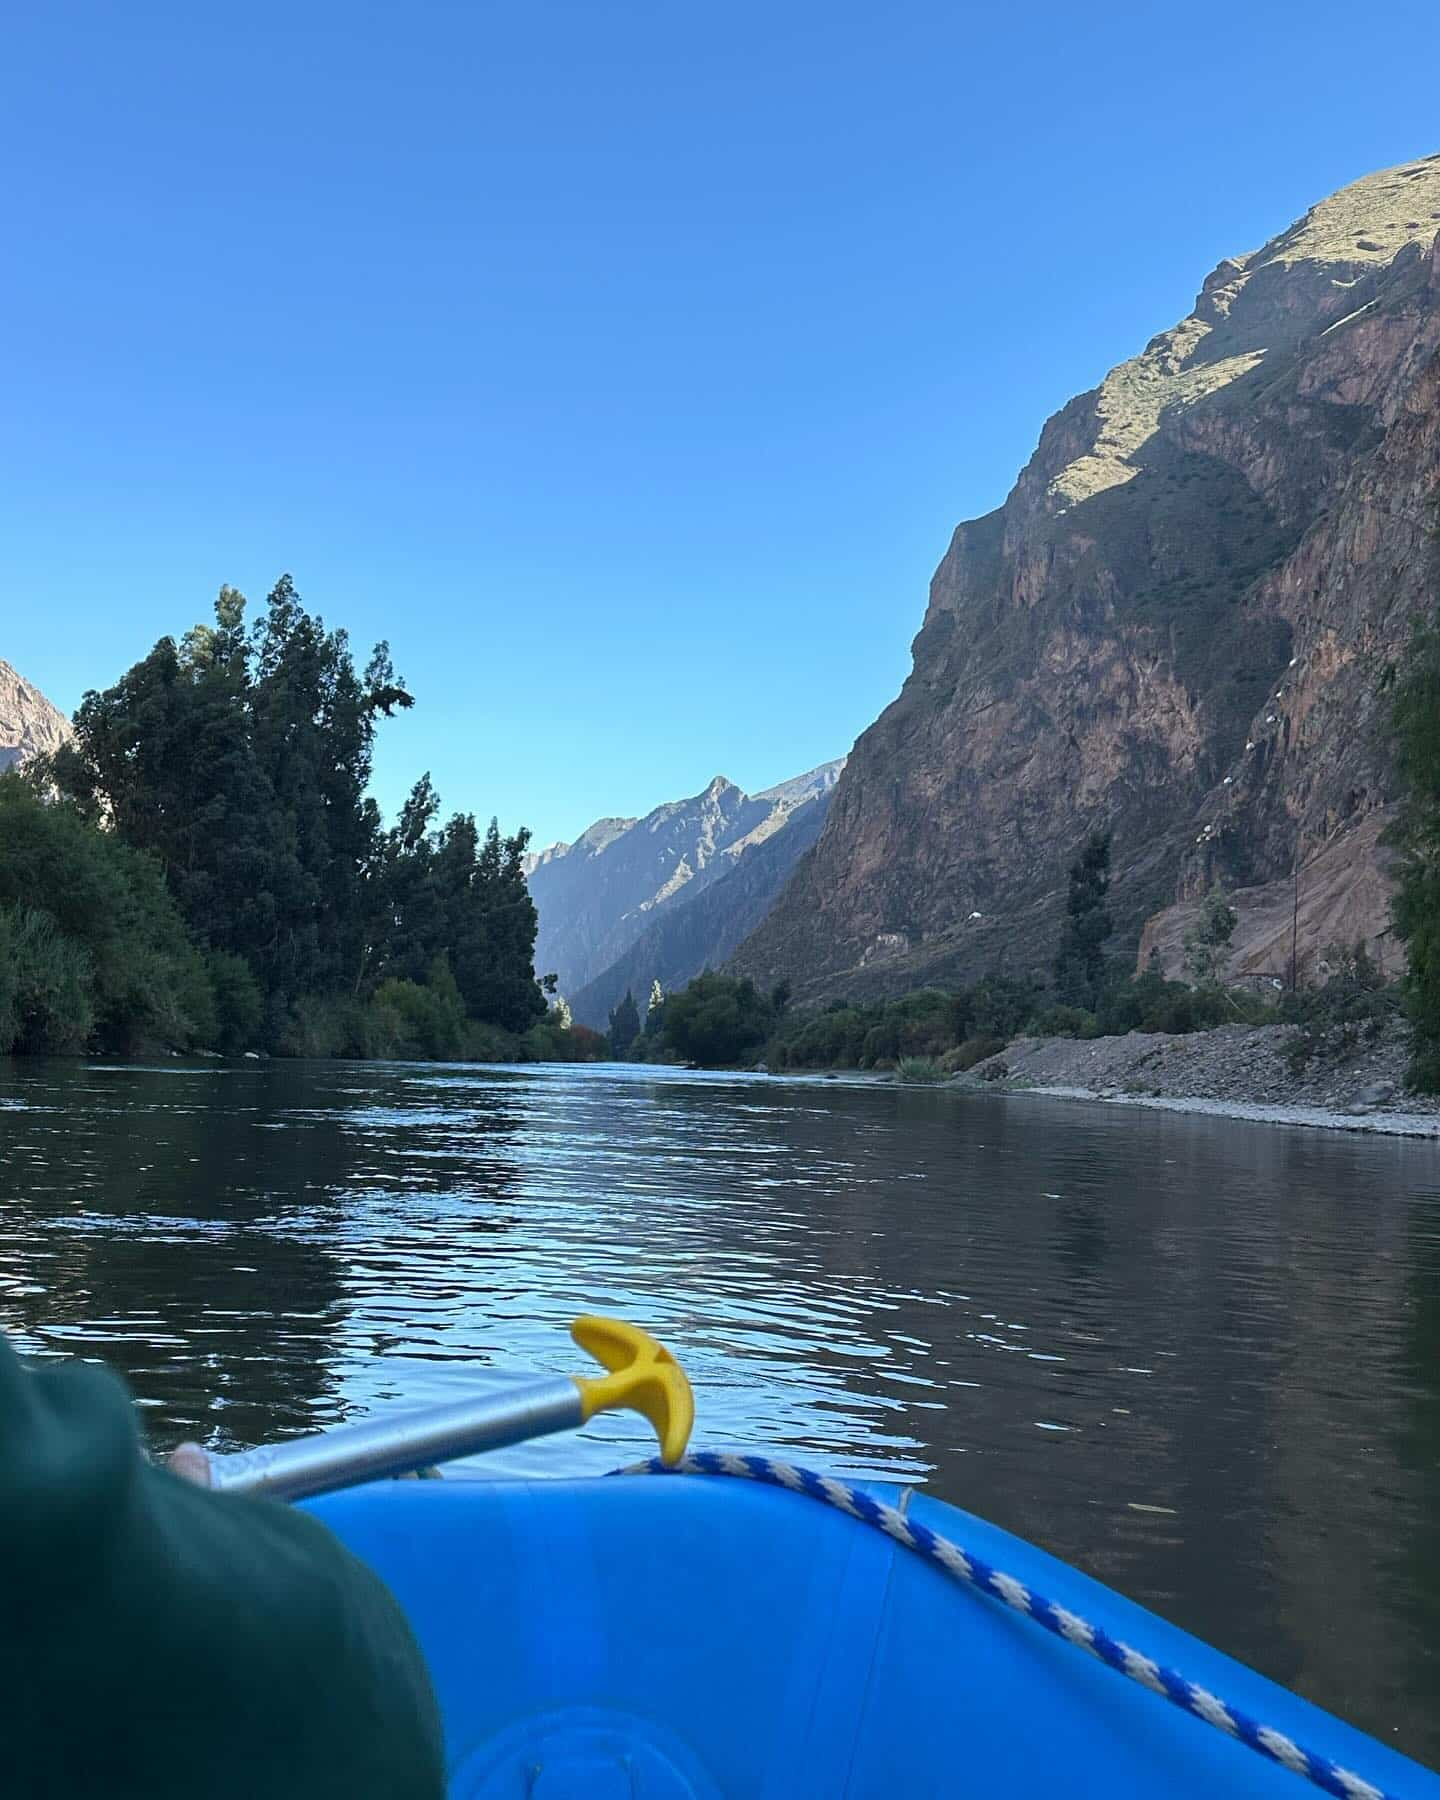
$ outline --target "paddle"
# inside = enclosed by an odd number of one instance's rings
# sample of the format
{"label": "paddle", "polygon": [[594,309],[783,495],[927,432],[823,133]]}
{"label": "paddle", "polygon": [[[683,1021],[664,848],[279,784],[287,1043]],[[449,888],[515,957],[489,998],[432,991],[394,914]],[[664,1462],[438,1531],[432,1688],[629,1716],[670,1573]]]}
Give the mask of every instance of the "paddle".
{"label": "paddle", "polygon": [[656,1430],[664,1463],[674,1464],[682,1457],[693,1423],[693,1397],[686,1375],[670,1353],[645,1331],[621,1321],[589,1315],[576,1320],[570,1331],[575,1342],[609,1371],[604,1377],[543,1377],[522,1387],[387,1418],[379,1417],[278,1444],[209,1459],[211,1487],[292,1500],[324,1493],[580,1426],[602,1410],[629,1409],[643,1414]]}

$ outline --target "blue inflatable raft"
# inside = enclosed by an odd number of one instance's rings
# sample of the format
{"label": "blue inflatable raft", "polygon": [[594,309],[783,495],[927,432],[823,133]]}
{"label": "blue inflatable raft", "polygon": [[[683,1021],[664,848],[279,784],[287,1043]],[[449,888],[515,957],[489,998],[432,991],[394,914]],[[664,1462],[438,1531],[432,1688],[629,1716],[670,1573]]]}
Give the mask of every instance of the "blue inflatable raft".
{"label": "blue inflatable raft", "polygon": [[[883,1531],[811,1497],[745,1481],[691,1476],[539,1482],[473,1481],[382,1483],[310,1503],[387,1581],[406,1609],[428,1657],[444,1714],[453,1800],[760,1800],[918,1800],[927,1796],[1267,1796],[1295,1800],[1309,1785],[1303,1776],[1112,1668],[1005,1602],[980,1593]],[[918,1492],[904,1496],[904,1519],[953,1541],[1073,1617],[1166,1666],[1317,1762],[1320,1788],[1361,1800],[1380,1794],[1440,1800],[1440,1779],[1028,1544]],[[898,1491],[872,1487],[867,1495],[902,1503]]]}
{"label": "blue inflatable raft", "polygon": [[[303,1500],[384,1578],[406,1611],[427,1657],[444,1718],[452,1800],[920,1800],[952,1796],[1259,1797],[1294,1800],[1307,1786],[1350,1800],[1440,1800],[1440,1779],[1021,1540],[921,1493],[857,1486],[757,1455],[684,1454],[695,1410],[684,1371],[653,1337],[622,1321],[586,1317],[572,1331],[606,1375],[542,1378],[522,1388],[212,1460],[214,1485]],[[574,1482],[374,1480],[579,1424],[611,1409],[638,1410],[655,1426],[663,1458],[625,1477]]]}

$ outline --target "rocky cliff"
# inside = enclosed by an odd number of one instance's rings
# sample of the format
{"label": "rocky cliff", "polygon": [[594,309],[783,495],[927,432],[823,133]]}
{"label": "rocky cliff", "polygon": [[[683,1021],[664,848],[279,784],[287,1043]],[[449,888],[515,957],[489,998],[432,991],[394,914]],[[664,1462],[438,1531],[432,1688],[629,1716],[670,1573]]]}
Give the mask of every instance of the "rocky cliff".
{"label": "rocky cliff", "polygon": [[747,845],[712,882],[695,893],[682,892],[671,905],[658,909],[635,941],[615,962],[573,996],[572,1011],[578,1021],[603,1030],[612,1010],[629,990],[643,1011],[654,980],[668,994],[708,968],[720,968],[766,916],[801,858],[818,839],[833,794],[833,783],[801,797],[776,831]]}
{"label": "rocky cliff", "polygon": [[[958,528],[937,573],[903,693],[859,741],[838,787],[823,834],[735,965],[762,980],[791,977],[800,996],[891,991],[923,981],[961,981],[989,968],[1044,969],[1054,952],[1068,861],[1091,830],[1113,830],[1117,940],[1135,951],[1147,920],[1223,879],[1278,928],[1253,931],[1259,962],[1288,964],[1293,870],[1301,869],[1300,955],[1313,956],[1335,925],[1383,944],[1388,884],[1377,829],[1395,795],[1383,732],[1386,668],[1402,658],[1412,616],[1439,592],[1435,535],[1440,460],[1440,156],[1364,179],[1327,200],[1257,252],[1224,260],[1205,280],[1192,314],[1053,417],[1002,509]],[[1174,915],[1151,925],[1152,943],[1176,937]]]}
{"label": "rocky cliff", "polygon": [[6,662],[0,660],[0,771],[17,765],[31,756],[48,753],[56,749],[72,735],[71,723],[38,690],[29,684]]}
{"label": "rocky cliff", "polygon": [[[528,860],[526,873],[539,916],[536,968],[559,975],[561,993],[572,1000],[621,958],[649,928],[682,903],[688,904],[782,831],[814,799],[832,789],[842,764],[836,761],[752,797],[721,776],[699,795],[658,807],[643,818],[600,820],[573,843],[553,846]],[[768,863],[781,869],[770,891],[776,892],[806,844],[801,843],[791,856],[773,851]],[[739,941],[737,935],[725,944],[723,955]]]}

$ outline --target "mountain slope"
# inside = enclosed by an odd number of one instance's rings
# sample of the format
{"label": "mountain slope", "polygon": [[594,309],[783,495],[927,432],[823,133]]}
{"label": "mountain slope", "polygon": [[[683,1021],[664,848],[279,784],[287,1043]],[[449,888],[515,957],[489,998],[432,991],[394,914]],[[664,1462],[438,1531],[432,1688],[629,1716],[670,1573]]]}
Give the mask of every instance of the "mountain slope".
{"label": "mountain slope", "polygon": [[72,728],[67,718],[6,662],[0,660],[0,771],[17,765],[32,756],[52,752],[72,736]]}
{"label": "mountain slope", "polygon": [[[937,573],[903,693],[856,744],[817,845],[734,964],[764,982],[788,976],[808,998],[970,978],[988,968],[1044,969],[1054,951],[1068,862],[1089,831],[1113,830],[1117,943],[1135,949],[1145,918],[1219,880],[1262,893],[1318,860],[1352,831],[1377,895],[1386,891],[1373,817],[1393,800],[1381,677],[1403,653],[1412,615],[1436,595],[1435,503],[1440,474],[1440,157],[1358,181],[1253,254],[1224,260],[1205,282],[1191,315],[1054,416],[1002,509],[958,528]],[[1333,905],[1301,920],[1310,951]],[[1361,922],[1372,942],[1386,931],[1382,901]]]}
{"label": "mountain slope", "polygon": [[719,968],[764,918],[801,857],[816,843],[833,794],[833,783],[809,791],[770,833],[750,843],[721,875],[692,896],[680,895],[672,906],[662,908],[620,958],[573,996],[572,1011],[579,1022],[604,1030],[613,1007],[631,990],[642,1012],[655,979],[666,992],[683,985],[707,967]]}
{"label": "mountain slope", "polygon": [[608,819],[597,822],[572,844],[553,846],[527,862],[526,874],[539,915],[536,968],[559,975],[560,991],[568,997],[577,994],[624,954],[661,912],[683,896],[688,901],[734,867],[739,858],[781,830],[796,810],[833,785],[841,763],[832,763],[753,797],[719,776],[699,795],[660,806],[639,820]]}

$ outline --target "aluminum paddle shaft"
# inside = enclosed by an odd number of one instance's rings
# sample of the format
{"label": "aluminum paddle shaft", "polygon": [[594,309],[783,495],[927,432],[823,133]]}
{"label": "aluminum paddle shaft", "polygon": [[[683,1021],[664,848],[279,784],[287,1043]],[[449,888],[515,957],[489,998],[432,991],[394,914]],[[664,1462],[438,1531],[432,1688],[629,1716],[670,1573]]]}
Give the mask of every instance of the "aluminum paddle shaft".
{"label": "aluminum paddle shaft", "polygon": [[231,1455],[210,1457],[211,1485],[215,1488],[293,1501],[578,1427],[584,1420],[582,1391],[570,1377],[550,1377],[496,1394],[337,1427],[333,1430]]}
{"label": "aluminum paddle shaft", "polygon": [[322,1433],[235,1454],[208,1457],[211,1487],[294,1501],[581,1426],[603,1410],[634,1410],[655,1427],[664,1463],[673,1464],[682,1456],[693,1424],[693,1396],[686,1376],[674,1357],[648,1333],[623,1321],[591,1316],[574,1321],[571,1337],[608,1371],[600,1376],[538,1377],[533,1383],[427,1409],[357,1422]]}

